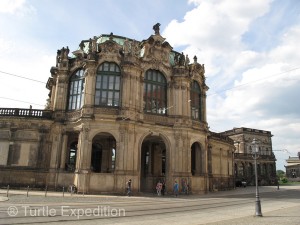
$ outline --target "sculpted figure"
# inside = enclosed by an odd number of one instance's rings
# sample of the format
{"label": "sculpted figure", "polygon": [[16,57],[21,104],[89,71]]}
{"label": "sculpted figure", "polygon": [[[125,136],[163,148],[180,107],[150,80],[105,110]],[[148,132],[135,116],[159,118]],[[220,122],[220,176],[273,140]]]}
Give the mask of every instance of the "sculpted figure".
{"label": "sculpted figure", "polygon": [[153,30],[155,31],[155,35],[159,35],[160,33],[159,34],[160,28],[158,27],[162,24],[158,23],[153,26]]}

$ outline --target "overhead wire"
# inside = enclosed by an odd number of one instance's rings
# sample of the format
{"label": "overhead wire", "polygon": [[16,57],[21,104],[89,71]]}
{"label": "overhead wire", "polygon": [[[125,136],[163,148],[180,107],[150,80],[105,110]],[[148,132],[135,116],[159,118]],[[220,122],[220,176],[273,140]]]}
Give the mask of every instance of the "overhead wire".
{"label": "overhead wire", "polygon": [[300,69],[300,67],[297,67],[286,71],[284,71],[280,73],[274,74],[260,79],[256,80],[246,83],[238,85],[237,86],[222,90],[216,92],[211,94],[206,95],[208,96],[210,96],[214,95],[230,90],[237,89],[243,86],[246,86],[250,84],[258,82],[264,80],[271,78],[275,76],[278,76],[292,71]]}
{"label": "overhead wire", "polygon": [[23,76],[18,75],[11,73],[6,72],[4,71],[0,71],[0,73],[8,75],[13,76],[20,78],[25,79],[32,81],[41,83],[46,84],[46,82],[41,81],[30,78]]}
{"label": "overhead wire", "polygon": [[[211,96],[214,95],[227,91],[240,88],[244,86],[246,86],[259,81],[264,80],[287,73],[292,71],[300,69],[300,67],[296,67],[286,71],[268,76],[263,78],[246,83],[222,90],[215,92],[216,93],[207,94],[207,96]],[[23,76],[7,72],[3,71],[0,71],[0,73],[16,77],[23,79],[25,79],[36,82],[44,84],[46,84],[46,82],[41,81]],[[26,103],[30,103],[29,102],[4,97],[0,97],[0,98],[14,101]],[[87,93],[84,94],[87,95],[95,96],[95,94]],[[31,104],[35,105],[39,105],[42,106],[41,104],[35,103],[31,103]],[[171,106],[167,108],[174,107],[172,106]],[[1,104],[0,106],[1,108]]]}

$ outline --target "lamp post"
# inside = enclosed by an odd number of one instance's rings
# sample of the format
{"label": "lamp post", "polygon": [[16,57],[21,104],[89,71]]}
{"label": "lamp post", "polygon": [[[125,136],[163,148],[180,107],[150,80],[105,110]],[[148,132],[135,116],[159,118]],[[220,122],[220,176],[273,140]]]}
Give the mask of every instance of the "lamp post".
{"label": "lamp post", "polygon": [[253,156],[255,163],[255,179],[256,189],[256,193],[255,210],[255,216],[260,216],[261,218],[262,214],[261,209],[261,205],[259,196],[258,183],[257,164],[257,158],[260,157],[256,154],[258,154],[259,147],[258,149],[258,143],[256,139],[254,138],[252,142],[252,144],[254,149],[251,151],[254,153]]}

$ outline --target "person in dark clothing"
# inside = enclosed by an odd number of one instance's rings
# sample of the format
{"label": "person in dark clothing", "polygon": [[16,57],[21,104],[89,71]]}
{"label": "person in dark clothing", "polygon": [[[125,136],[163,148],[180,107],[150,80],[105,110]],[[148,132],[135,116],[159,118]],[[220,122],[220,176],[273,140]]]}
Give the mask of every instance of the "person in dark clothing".
{"label": "person in dark clothing", "polygon": [[129,179],[126,186],[127,190],[127,196],[131,196],[132,195],[131,190],[131,179]]}
{"label": "person in dark clothing", "polygon": [[163,196],[165,195],[165,191],[166,187],[164,180],[162,184],[162,188],[161,192]]}

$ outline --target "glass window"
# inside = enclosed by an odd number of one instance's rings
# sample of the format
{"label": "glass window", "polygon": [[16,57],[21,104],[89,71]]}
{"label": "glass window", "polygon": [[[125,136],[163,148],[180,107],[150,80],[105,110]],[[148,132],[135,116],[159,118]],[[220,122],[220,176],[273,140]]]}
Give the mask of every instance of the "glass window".
{"label": "glass window", "polygon": [[84,70],[80,69],[81,70],[78,70],[71,76],[69,84],[69,95],[68,102],[69,100],[68,106],[68,110],[75,110],[79,109],[83,106],[84,94],[84,85],[85,81],[84,74]]}
{"label": "glass window", "polygon": [[191,115],[192,119],[197,120],[201,120],[201,90],[199,84],[195,81],[193,81],[191,85],[190,99],[191,111]]}
{"label": "glass window", "polygon": [[121,74],[118,65],[112,62],[106,62],[102,64],[101,64],[97,71],[96,85],[95,104],[97,106],[104,106],[115,107],[119,106],[120,98],[120,76]]}
{"label": "glass window", "polygon": [[144,94],[144,112],[147,112],[157,114],[165,114],[167,113],[166,108],[167,102],[166,95],[167,87],[167,83],[165,78],[162,73],[161,73],[157,70],[148,70],[146,73],[145,77]]}

